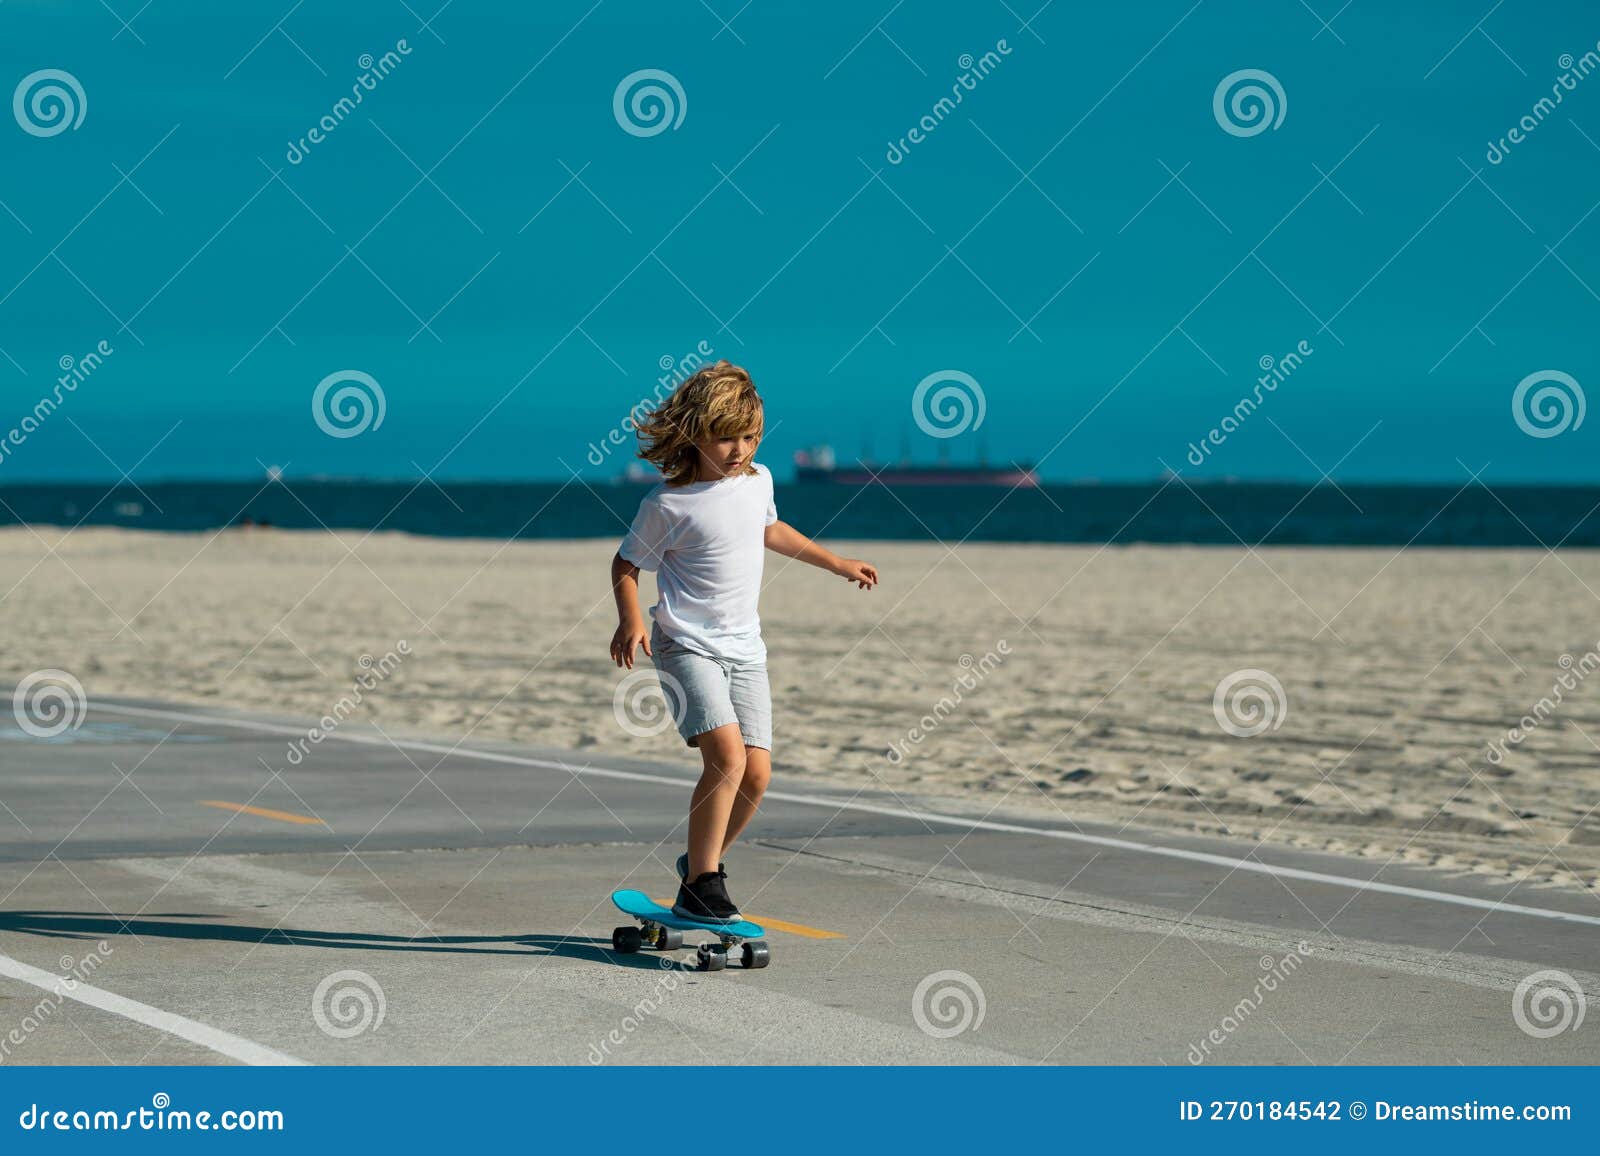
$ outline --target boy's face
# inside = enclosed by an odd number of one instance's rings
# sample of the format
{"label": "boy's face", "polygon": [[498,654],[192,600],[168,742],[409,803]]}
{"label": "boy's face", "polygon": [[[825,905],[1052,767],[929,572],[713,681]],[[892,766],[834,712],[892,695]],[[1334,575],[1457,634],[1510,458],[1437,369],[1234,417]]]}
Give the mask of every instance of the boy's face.
{"label": "boy's face", "polygon": [[694,442],[700,456],[700,480],[714,480],[737,475],[752,459],[760,439],[759,431],[750,431],[740,435],[710,438]]}

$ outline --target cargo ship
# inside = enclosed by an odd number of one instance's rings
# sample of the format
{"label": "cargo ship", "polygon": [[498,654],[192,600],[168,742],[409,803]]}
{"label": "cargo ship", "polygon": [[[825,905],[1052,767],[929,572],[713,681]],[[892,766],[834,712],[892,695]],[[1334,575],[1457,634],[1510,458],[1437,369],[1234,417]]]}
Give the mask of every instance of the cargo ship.
{"label": "cargo ship", "polygon": [[972,464],[951,464],[943,461],[932,464],[915,464],[904,460],[891,464],[873,463],[864,459],[853,465],[838,466],[831,447],[825,445],[795,452],[794,459],[797,482],[858,486],[877,484],[897,486],[1001,486],[1015,488],[1032,488],[1041,485],[1032,464],[989,465],[982,460]]}

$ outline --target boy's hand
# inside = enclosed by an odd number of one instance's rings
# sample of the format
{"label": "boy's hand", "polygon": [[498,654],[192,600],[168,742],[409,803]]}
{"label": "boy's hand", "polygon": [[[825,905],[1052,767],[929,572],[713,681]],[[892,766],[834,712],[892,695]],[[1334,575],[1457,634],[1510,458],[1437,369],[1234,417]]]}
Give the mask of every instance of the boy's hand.
{"label": "boy's hand", "polygon": [[648,635],[641,623],[623,622],[617,629],[611,642],[610,653],[617,666],[633,669],[637,648],[642,646],[646,655],[653,657],[650,646]]}
{"label": "boy's hand", "polygon": [[846,579],[857,583],[859,588],[864,590],[872,588],[880,581],[875,566],[861,560],[841,558],[835,572]]}

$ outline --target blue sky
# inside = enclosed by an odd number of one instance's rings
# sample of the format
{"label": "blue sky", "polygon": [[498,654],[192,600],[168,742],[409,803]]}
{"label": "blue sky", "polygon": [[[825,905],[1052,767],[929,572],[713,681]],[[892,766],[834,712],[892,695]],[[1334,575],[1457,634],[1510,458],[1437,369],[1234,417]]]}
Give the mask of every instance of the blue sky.
{"label": "blue sky", "polygon": [[[1496,481],[1600,481],[1600,417],[1549,438],[1525,434],[1511,411],[1517,383],[1547,369],[1600,389],[1600,75],[1581,78],[1496,165],[1484,156],[1600,37],[1600,21],[1582,5],[1386,4],[1184,2],[1105,6],[1000,4],[815,4],[801,20],[780,5],[592,3],[502,6],[428,2],[147,8],[126,27],[100,2],[9,2],[0,7],[5,86],[46,68],[69,72],[85,94],[82,124],[48,136],[0,123],[0,438],[51,391],[59,362],[108,341],[114,352],[0,463],[0,479],[242,477],[278,464],[291,474],[532,478],[614,474],[584,457],[656,383],[660,361],[707,345],[750,369],[769,404],[768,461],[782,478],[793,450],[812,441],[892,456],[907,438],[917,459],[1037,459],[1047,480],[1153,478],[1167,465],[1192,477],[1466,481],[1468,467]],[[348,368],[372,375],[384,394],[384,423],[354,437],[328,437],[312,419],[317,383]],[[911,410],[917,383],[943,369],[968,373],[983,392],[983,426],[946,439],[922,431]],[[684,92],[681,124],[650,136],[626,131],[613,109],[619,81],[644,68],[670,73]],[[1245,68],[1270,73],[1284,94],[1281,123],[1251,136],[1226,131],[1213,109],[1219,81]],[[1314,351],[1195,467],[1185,454],[1253,391],[1262,357],[1280,358],[1303,341]],[[359,83],[362,54],[380,56],[404,39],[409,52],[296,164],[285,153]],[[896,164],[885,154],[1001,40],[1008,49]]]}

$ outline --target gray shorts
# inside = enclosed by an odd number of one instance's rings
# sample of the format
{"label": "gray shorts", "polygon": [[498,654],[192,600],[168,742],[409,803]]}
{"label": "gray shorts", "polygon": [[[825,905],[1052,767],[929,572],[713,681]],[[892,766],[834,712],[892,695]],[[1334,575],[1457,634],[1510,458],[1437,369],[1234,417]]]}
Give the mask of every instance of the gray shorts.
{"label": "gray shorts", "polygon": [[686,647],[662,633],[658,626],[652,626],[651,638],[652,661],[681,736],[691,748],[698,746],[697,736],[721,726],[737,723],[746,746],[771,750],[772,710],[766,663],[743,663],[709,657]]}

